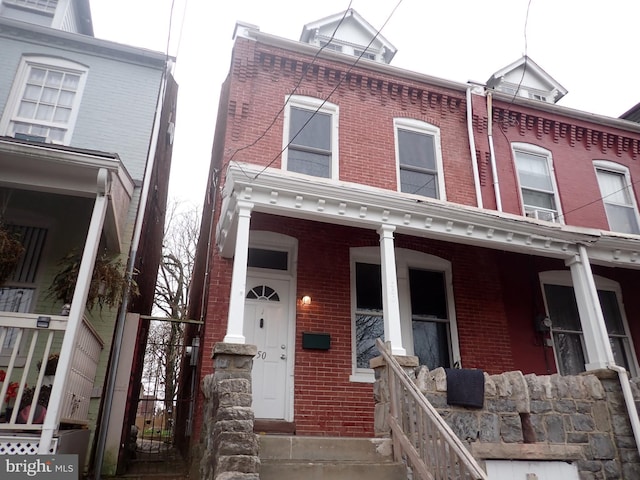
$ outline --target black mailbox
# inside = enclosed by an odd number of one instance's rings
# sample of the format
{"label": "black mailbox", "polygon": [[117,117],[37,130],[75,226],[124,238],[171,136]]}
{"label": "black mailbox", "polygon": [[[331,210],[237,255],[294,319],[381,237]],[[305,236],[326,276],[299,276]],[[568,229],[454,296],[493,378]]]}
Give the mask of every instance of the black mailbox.
{"label": "black mailbox", "polygon": [[302,332],[302,348],[307,349],[326,350],[330,350],[330,335],[327,333],[320,333]]}

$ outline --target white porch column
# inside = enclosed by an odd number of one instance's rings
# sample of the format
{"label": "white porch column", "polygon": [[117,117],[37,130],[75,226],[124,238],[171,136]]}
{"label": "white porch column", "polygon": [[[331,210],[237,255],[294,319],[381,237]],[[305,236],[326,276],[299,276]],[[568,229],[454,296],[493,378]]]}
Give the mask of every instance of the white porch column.
{"label": "white porch column", "polygon": [[586,348],[586,363],[585,367],[587,371],[596,369],[607,368],[610,364],[614,366],[615,362],[610,344],[606,327],[586,248],[584,245],[578,245],[578,255],[565,262],[570,269],[574,289]]}
{"label": "white porch column", "polygon": [[381,258],[382,294],[383,304],[383,312],[385,341],[390,342],[393,355],[397,355],[406,356],[406,351],[402,345],[400,314],[394,244],[393,233],[395,230],[395,226],[387,225],[383,225],[377,230],[380,236]]}
{"label": "white porch column", "polygon": [[236,208],[238,219],[232,278],[229,309],[228,316],[227,331],[223,341],[227,343],[245,344],[245,338],[243,334],[244,316],[244,309],[246,293],[246,283],[250,222],[251,212],[253,208],[253,204],[249,202],[238,201]]}
{"label": "white porch column", "polygon": [[97,178],[97,194],[83,252],[64,337],[60,351],[60,355],[45,418],[43,424],[38,450],[38,454],[48,454],[55,430],[57,429],[60,418],[61,403],[66,400],[64,395],[67,378],[70,372],[72,359],[76,344],[77,335],[82,321],[102,232],[108,204],[109,179],[107,169],[100,169]]}

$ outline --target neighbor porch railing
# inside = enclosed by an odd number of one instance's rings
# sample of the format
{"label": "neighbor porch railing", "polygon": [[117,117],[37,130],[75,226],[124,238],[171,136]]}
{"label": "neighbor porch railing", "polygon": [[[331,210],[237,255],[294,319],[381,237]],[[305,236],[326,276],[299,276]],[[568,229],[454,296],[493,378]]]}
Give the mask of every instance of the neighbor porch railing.
{"label": "neighbor porch railing", "polygon": [[[0,369],[4,378],[0,383],[0,414],[4,414],[4,423],[0,423],[0,432],[9,430],[38,431],[42,429],[42,423],[50,389],[54,377],[46,374],[45,365],[52,354],[58,354],[67,326],[68,317],[55,315],[46,315],[0,312]],[[66,381],[60,417],[62,423],[87,424],[89,404],[103,341],[87,321],[83,319],[77,338],[70,372]],[[20,406],[24,399],[25,403],[21,412]]]}
{"label": "neighbor porch railing", "polygon": [[380,339],[377,339],[377,346],[387,364],[390,410],[388,418],[393,444],[395,461],[400,461],[404,458],[411,469],[415,478],[423,480],[446,480],[450,479],[471,480],[488,480],[487,476],[459,439],[421,392],[396,360],[390,353]]}

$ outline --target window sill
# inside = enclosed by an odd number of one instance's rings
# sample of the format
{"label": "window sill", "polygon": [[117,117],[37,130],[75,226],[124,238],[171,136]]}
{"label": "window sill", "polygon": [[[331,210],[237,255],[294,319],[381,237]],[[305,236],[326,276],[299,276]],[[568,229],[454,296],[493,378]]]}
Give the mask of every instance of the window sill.
{"label": "window sill", "polygon": [[350,382],[361,383],[375,383],[375,378],[373,373],[357,373],[350,375],[349,380]]}

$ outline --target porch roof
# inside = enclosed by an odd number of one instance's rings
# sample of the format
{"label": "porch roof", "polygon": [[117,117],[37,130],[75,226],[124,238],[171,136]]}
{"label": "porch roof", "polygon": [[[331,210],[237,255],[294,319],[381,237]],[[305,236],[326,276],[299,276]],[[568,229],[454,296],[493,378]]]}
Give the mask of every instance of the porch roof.
{"label": "porch roof", "polygon": [[0,137],[0,187],[45,192],[56,194],[90,198],[96,197],[100,190],[98,175],[101,170],[106,170],[107,174],[109,203],[104,231],[108,246],[112,250],[120,252],[122,243],[122,229],[127,217],[129,206],[134,190],[134,183],[125,167],[116,154],[19,140],[7,137]]}
{"label": "porch roof", "polygon": [[579,245],[587,245],[590,260],[597,264],[630,268],[640,268],[640,235],[620,234],[594,229],[548,222],[515,215],[357,184],[329,180],[261,166],[234,162],[228,169],[222,195],[222,208],[217,230],[217,244],[222,256],[232,257],[234,252],[237,218],[237,205],[239,201],[252,203],[253,211],[376,230],[382,225],[393,225],[397,233],[483,247],[568,260],[577,254]]}

